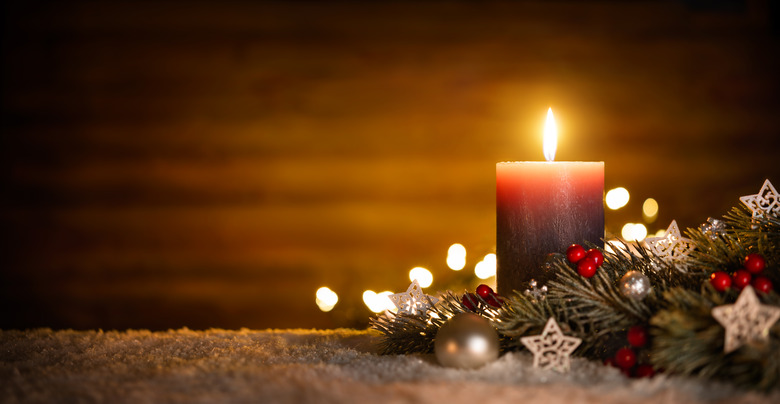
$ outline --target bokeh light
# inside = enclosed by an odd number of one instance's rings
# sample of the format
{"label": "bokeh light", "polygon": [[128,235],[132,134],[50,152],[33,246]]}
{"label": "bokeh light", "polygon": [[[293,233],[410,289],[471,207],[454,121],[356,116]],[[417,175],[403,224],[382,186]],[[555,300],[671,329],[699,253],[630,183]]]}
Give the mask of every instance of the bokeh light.
{"label": "bokeh light", "polygon": [[487,279],[496,275],[497,263],[496,254],[490,253],[485,256],[481,261],[476,264],[475,269],[475,274],[478,278],[483,279]]}
{"label": "bokeh light", "polygon": [[446,261],[449,268],[453,270],[458,271],[464,268],[466,264],[466,250],[464,246],[458,243],[455,243],[449,247]]}
{"label": "bokeh light", "polygon": [[627,241],[640,241],[644,240],[647,236],[648,232],[646,226],[640,223],[626,223],[623,227],[621,231],[622,238]]}
{"label": "bokeh light", "polygon": [[605,198],[606,202],[608,208],[614,210],[619,209],[625,206],[628,202],[630,198],[629,193],[627,189],[622,187],[618,187],[608,191]]}
{"label": "bokeh light", "polygon": [[410,281],[414,281],[416,279],[422,288],[428,287],[432,284],[433,280],[433,276],[431,272],[425,268],[421,267],[416,267],[409,271],[409,277]]}
{"label": "bokeh light", "polygon": [[395,311],[396,307],[389,298],[392,292],[388,291],[377,293],[371,290],[367,290],[363,292],[363,300],[366,305],[372,312],[377,313],[383,312],[384,310]]}
{"label": "bokeh light", "polygon": [[644,219],[648,222],[652,223],[657,217],[659,208],[658,204],[656,200],[652,198],[649,198],[644,201],[642,208],[643,214]]}
{"label": "bokeh light", "polygon": [[328,312],[332,310],[335,306],[338,301],[338,295],[333,291],[327,287],[323,286],[316,291],[316,297],[315,301],[321,311]]}

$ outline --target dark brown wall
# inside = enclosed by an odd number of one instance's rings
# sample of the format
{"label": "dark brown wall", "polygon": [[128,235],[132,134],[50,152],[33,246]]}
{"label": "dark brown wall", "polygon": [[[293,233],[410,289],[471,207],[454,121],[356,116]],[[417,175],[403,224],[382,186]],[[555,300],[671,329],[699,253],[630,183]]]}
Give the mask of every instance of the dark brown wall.
{"label": "dark brown wall", "polygon": [[[364,325],[367,314],[360,302],[362,290],[404,290],[411,266],[426,265],[436,274],[435,291],[456,278],[444,268],[444,255],[451,242],[462,242],[469,250],[469,268],[494,246],[494,163],[505,160],[541,160],[541,127],[547,106],[553,106],[560,128],[559,160],[605,160],[607,187],[626,186],[632,193],[632,203],[621,212],[607,214],[608,229],[615,231],[626,221],[641,221],[640,202],[650,196],[660,201],[661,215],[651,229],[665,228],[673,218],[687,228],[724,213],[743,195],[756,193],[766,177],[780,185],[780,88],[778,46],[767,2],[716,2],[712,10],[694,6],[701,2],[284,2],[25,2],[6,3],[3,45],[2,233],[2,328],[39,326],[89,328],[319,327]],[[321,313],[314,304],[314,290],[326,284],[339,293],[342,301],[332,313]]]}

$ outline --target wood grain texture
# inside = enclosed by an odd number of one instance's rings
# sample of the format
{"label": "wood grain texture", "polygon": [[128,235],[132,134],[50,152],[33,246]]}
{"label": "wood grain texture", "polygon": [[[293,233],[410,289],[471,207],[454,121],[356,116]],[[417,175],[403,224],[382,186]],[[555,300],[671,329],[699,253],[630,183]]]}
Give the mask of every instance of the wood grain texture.
{"label": "wood grain texture", "polygon": [[[444,258],[448,245],[461,241],[469,250],[469,267],[494,247],[495,161],[541,159],[541,127],[547,107],[554,107],[560,130],[559,160],[605,160],[607,187],[626,186],[633,199],[624,210],[607,214],[608,230],[616,231],[625,221],[641,221],[641,202],[649,196],[658,199],[662,211],[652,230],[665,227],[672,219],[689,228],[736,205],[740,196],[757,192],[766,177],[780,183],[780,90],[777,20],[766,1],[751,1],[735,9],[698,10],[680,2],[289,2],[11,2],[4,5],[2,180],[2,327],[154,328],[363,326],[368,315],[360,296],[363,290],[404,290],[409,269],[420,264],[434,271],[437,290],[462,277],[445,269]],[[314,291],[325,284],[338,292],[342,300],[332,313],[321,313],[314,304]]]}

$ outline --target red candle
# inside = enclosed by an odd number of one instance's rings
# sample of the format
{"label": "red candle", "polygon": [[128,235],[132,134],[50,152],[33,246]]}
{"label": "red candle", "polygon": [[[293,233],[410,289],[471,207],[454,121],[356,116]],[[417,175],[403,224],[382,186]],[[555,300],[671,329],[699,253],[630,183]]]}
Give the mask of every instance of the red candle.
{"label": "red candle", "polygon": [[551,110],[549,110],[545,132],[545,152],[546,162],[501,162],[496,165],[497,257],[497,286],[499,294],[508,295],[513,291],[527,289],[531,278],[544,285],[555,276],[552,270],[543,265],[548,254],[556,252],[564,252],[570,244],[588,241],[601,246],[604,235],[603,187],[604,181],[604,162],[554,162],[555,145],[557,136]]}

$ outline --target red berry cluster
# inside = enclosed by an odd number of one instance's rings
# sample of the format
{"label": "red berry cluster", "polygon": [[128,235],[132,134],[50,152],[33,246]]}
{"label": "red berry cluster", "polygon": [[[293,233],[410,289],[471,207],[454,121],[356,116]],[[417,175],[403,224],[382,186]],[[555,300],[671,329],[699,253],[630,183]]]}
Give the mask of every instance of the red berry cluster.
{"label": "red berry cluster", "polygon": [[504,302],[503,298],[492,290],[492,288],[484,284],[480,284],[476,289],[476,295],[473,293],[468,293],[463,296],[461,300],[462,304],[471,311],[475,311],[476,307],[478,307],[481,301],[493,307],[498,308],[502,306]]}
{"label": "red berry cluster", "polygon": [[738,290],[742,290],[745,286],[750,285],[756,290],[765,293],[769,293],[773,288],[773,284],[766,276],[760,275],[766,267],[765,259],[759,254],[755,253],[746,256],[744,260],[743,268],[736,271],[731,275],[723,271],[718,271],[711,274],[710,282],[717,291],[724,292],[732,286]]}
{"label": "red berry cluster", "polygon": [[602,264],[604,260],[603,254],[597,249],[593,248],[586,251],[581,245],[573,244],[567,248],[566,256],[569,262],[577,265],[577,270],[580,275],[586,278],[590,278],[595,275],[596,271]]}
{"label": "red berry cluster", "polygon": [[655,370],[650,364],[637,364],[638,360],[636,350],[646,346],[649,338],[647,331],[644,326],[638,325],[630,328],[627,334],[627,339],[630,346],[621,348],[616,352],[614,356],[605,360],[605,364],[611,365],[617,367],[627,376],[640,378],[645,377],[651,377],[655,375]]}

